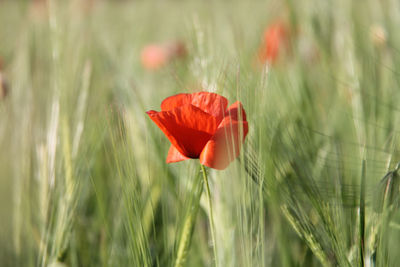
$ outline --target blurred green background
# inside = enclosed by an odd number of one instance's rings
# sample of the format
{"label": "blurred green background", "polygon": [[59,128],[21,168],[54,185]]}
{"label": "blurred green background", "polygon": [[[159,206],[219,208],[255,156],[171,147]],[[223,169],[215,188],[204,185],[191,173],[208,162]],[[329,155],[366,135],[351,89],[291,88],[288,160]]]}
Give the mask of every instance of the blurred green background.
{"label": "blurred green background", "polygon": [[[193,213],[199,168],[196,160],[173,164],[164,163],[170,143],[144,113],[151,109],[158,110],[162,99],[179,92],[213,91],[226,96],[231,103],[239,99],[246,109],[250,130],[240,157],[224,171],[208,170],[212,192],[217,255],[214,260],[206,195],[202,196],[184,266],[395,266],[400,260],[400,218],[397,205],[399,186],[396,165],[400,159],[399,128],[400,6],[395,0],[262,1],[50,1],[0,1],[0,56],[3,62],[2,74],[9,86],[9,93],[0,100],[0,266],[174,266],[186,219]],[[173,61],[155,72],[143,68],[140,57],[142,48],[149,43],[163,43],[181,40],[186,45],[187,57]],[[256,60],[265,29],[275,21],[283,21],[288,29],[288,44],[276,64],[261,66]]]}

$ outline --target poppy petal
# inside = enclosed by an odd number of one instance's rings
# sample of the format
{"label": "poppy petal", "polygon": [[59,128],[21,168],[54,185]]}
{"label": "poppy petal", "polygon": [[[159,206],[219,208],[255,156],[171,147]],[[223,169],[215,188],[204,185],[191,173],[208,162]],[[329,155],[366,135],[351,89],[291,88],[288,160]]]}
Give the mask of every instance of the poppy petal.
{"label": "poppy petal", "polygon": [[161,106],[161,110],[164,111],[168,111],[178,107],[191,104],[191,100],[192,98],[191,94],[182,93],[180,94],[179,94],[168,97],[162,101]]}
{"label": "poppy petal", "polygon": [[169,150],[168,153],[166,161],[168,163],[173,163],[183,161],[189,159],[189,158],[183,155],[172,145],[171,145]]}
{"label": "poppy petal", "polygon": [[221,170],[226,168],[240,153],[240,148],[248,132],[248,125],[247,121],[240,121],[234,120],[229,117],[225,117],[223,121],[220,124],[216,132],[213,137],[209,140],[201,153],[200,158],[200,163],[211,168],[217,169]]}
{"label": "poppy petal", "polygon": [[225,113],[225,116],[229,117],[233,120],[240,121],[246,121],[246,113],[240,101],[237,101],[231,105],[227,110]]}
{"label": "poppy petal", "polygon": [[190,104],[197,107],[203,111],[213,116],[217,119],[217,124],[222,120],[228,104],[228,100],[224,97],[214,93],[206,92],[199,92],[191,94],[179,94],[166,98],[161,104],[161,110],[166,111],[171,110],[175,108]]}
{"label": "poppy petal", "polygon": [[206,92],[199,92],[197,93],[193,93],[192,95],[192,99],[191,104],[212,115],[213,116],[217,119],[217,123],[221,122],[223,118],[228,104],[228,100],[224,97],[220,95],[214,93]]}
{"label": "poppy petal", "polygon": [[207,141],[212,137],[217,127],[216,121],[214,117],[198,108],[192,105],[187,105],[168,111],[163,111],[159,112],[153,111],[146,112],[149,116],[165,134],[170,141],[181,154],[189,158],[198,158]]}

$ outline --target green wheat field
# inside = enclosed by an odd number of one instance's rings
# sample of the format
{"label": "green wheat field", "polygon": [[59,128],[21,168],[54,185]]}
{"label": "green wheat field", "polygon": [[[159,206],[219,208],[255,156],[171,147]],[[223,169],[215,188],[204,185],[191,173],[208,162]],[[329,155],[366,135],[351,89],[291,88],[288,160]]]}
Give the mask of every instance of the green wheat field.
{"label": "green wheat field", "polygon": [[[86,267],[91,266],[188,266],[244,266],[400,266],[400,140],[400,3],[394,0],[224,1],[46,1],[0,1],[0,39],[1,75],[8,85],[8,92],[0,97],[0,266]],[[167,165],[166,160],[170,142],[145,112],[159,109],[162,101],[173,94],[209,91],[225,96],[230,102],[241,101],[246,112],[249,130],[238,157],[224,170],[201,167],[197,158]],[[185,45],[186,56],[172,60],[157,70],[146,70],[141,61],[141,51],[146,45],[178,40]],[[273,63],[259,64],[258,55],[265,29],[275,21],[283,21],[288,29],[286,42],[280,49],[279,59]]]}

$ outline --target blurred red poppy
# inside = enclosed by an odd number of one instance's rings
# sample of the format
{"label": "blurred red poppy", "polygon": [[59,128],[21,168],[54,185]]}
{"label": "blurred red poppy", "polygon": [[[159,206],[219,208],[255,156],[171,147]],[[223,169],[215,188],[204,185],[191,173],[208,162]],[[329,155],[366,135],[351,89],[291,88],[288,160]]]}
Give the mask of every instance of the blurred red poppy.
{"label": "blurred red poppy", "polygon": [[141,55],[141,59],[143,66],[147,69],[157,69],[161,67],[166,64],[168,58],[166,48],[165,50],[162,46],[156,45],[147,45],[142,51]]}
{"label": "blurred red poppy", "polygon": [[164,44],[151,44],[144,47],[141,53],[141,60],[143,67],[149,70],[156,70],[164,66],[172,60],[186,55],[186,49],[184,43],[179,41],[175,41],[177,42],[172,42]]}
{"label": "blurred red poppy", "polygon": [[164,133],[172,144],[169,150],[167,158],[167,163],[177,162],[192,158],[192,159],[199,158],[201,164],[216,169],[225,169],[239,154],[241,146],[248,132],[248,124],[246,118],[246,114],[239,100],[227,108],[228,102],[226,98],[217,94],[208,92],[199,92],[191,94],[180,94],[169,97],[164,100],[161,105],[161,112],[151,110],[147,112],[150,117]]}
{"label": "blurred red poppy", "polygon": [[265,31],[264,34],[263,44],[261,46],[259,52],[259,60],[263,63],[275,63],[282,52],[283,47],[287,46],[288,38],[288,33],[287,28],[284,23],[279,21],[270,25]]}

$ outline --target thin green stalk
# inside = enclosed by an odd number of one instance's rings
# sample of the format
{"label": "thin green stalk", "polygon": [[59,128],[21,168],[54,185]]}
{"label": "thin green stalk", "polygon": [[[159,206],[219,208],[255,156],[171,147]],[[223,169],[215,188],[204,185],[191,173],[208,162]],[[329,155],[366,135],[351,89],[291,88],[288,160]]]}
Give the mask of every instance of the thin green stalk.
{"label": "thin green stalk", "polygon": [[177,255],[174,267],[183,267],[186,261],[187,256],[190,246],[192,235],[194,225],[197,217],[198,211],[200,204],[200,199],[203,191],[202,186],[202,180],[199,174],[195,177],[198,179],[194,183],[192,192],[196,195],[191,199],[190,209],[185,219],[183,226],[182,232],[180,236],[180,240],[179,242]]}
{"label": "thin green stalk", "polygon": [[210,227],[211,236],[215,262],[215,266],[218,266],[217,255],[216,241],[215,234],[214,218],[213,213],[212,205],[211,196],[208,179],[205,167],[203,166],[205,165],[201,165],[201,170],[203,174],[203,178],[207,194],[209,211],[209,216],[208,216]]}
{"label": "thin green stalk", "polygon": [[385,242],[384,238],[387,237],[387,230],[389,226],[390,222],[391,215],[391,207],[393,199],[393,193],[394,188],[398,187],[397,181],[398,177],[398,172],[400,169],[400,161],[394,170],[388,173],[382,180],[386,180],[383,198],[383,202],[381,208],[382,213],[379,224],[377,242],[375,246],[374,258],[373,259],[374,266],[385,266],[388,264],[387,259],[387,255],[388,251],[384,247]]}
{"label": "thin green stalk", "polygon": [[365,266],[364,260],[365,252],[365,197],[366,169],[366,164],[364,159],[362,162],[361,188],[360,191],[360,226],[359,231],[360,229],[360,242],[359,246],[360,254],[360,266],[363,267]]}

